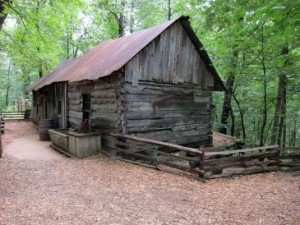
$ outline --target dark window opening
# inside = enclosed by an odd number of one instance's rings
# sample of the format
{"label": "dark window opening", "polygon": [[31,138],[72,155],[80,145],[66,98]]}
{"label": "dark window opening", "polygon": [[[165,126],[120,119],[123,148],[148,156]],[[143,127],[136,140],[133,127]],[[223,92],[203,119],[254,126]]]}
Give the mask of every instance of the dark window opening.
{"label": "dark window opening", "polygon": [[89,117],[89,116],[91,108],[91,95],[89,94],[83,94],[82,97],[83,101],[82,99],[83,107],[83,120],[87,119],[88,121]]}

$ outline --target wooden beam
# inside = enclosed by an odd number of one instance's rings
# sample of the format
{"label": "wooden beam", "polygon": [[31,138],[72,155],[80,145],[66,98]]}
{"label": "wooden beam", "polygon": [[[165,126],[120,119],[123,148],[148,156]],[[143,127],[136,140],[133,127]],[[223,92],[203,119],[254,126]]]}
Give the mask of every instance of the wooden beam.
{"label": "wooden beam", "polygon": [[156,155],[162,155],[166,156],[171,159],[182,160],[184,160],[190,162],[200,163],[200,158],[194,157],[188,157],[184,156],[176,155],[169,153],[157,150],[154,151],[154,150],[144,147],[139,146],[135,146],[125,143],[117,141],[116,144],[122,146],[129,148],[133,148],[137,150],[135,151],[144,151],[152,153],[154,152],[158,154]]}
{"label": "wooden beam", "polygon": [[222,164],[214,166],[204,166],[205,171],[216,171],[231,167],[248,168],[248,167],[259,166],[273,166],[280,163],[282,161],[278,160],[270,160],[265,162],[255,161],[251,161],[237,162],[225,164]]}
{"label": "wooden beam", "polygon": [[274,158],[279,158],[279,151],[274,151],[270,152],[264,153],[259,153],[251,155],[244,155],[233,157],[235,156],[230,157],[213,159],[205,160],[204,163],[205,165],[210,166],[216,166],[221,164],[225,164],[239,162],[243,162],[255,159]]}
{"label": "wooden beam", "polygon": [[174,149],[181,151],[187,152],[200,155],[202,154],[202,151],[199,150],[194,148],[185,147],[180,145],[169,143],[164,142],[150,139],[138,137],[125,135],[115,134],[111,133],[107,133],[107,135],[111,135],[110,136],[122,138],[139,142],[151,144],[162,146]]}
{"label": "wooden beam", "polygon": [[205,178],[210,179],[220,178],[231,177],[237,175],[244,175],[256,173],[260,173],[267,172],[276,171],[280,169],[280,167],[278,166],[262,166],[264,167],[260,167],[246,168],[244,171],[240,172],[235,172],[222,174],[206,175],[205,174]]}
{"label": "wooden beam", "polygon": [[226,151],[218,152],[207,152],[206,151],[205,156],[210,156],[225,155],[229,155],[239,153],[243,153],[257,151],[262,150],[273,149],[278,148],[278,145],[270,145],[272,146],[267,146],[254,148],[242,149]]}

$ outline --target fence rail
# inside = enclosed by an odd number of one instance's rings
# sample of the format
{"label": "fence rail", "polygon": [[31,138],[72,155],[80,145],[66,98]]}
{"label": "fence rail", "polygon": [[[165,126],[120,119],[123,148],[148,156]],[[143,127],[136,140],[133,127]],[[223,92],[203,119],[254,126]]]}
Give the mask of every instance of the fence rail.
{"label": "fence rail", "polygon": [[279,158],[280,150],[277,145],[271,145],[273,146],[268,146],[253,148],[226,151],[216,152],[212,152],[204,153],[204,158],[202,166],[205,173],[203,178],[210,178],[229,177],[234,175],[256,173],[270,171],[279,170],[280,168],[278,164],[281,162]]}
{"label": "fence rail", "polygon": [[30,110],[26,110],[24,111],[7,112],[0,112],[0,117],[1,117],[5,120],[15,120],[30,119]]}
{"label": "fence rail", "polygon": [[[109,151],[114,151],[116,155],[129,160],[141,163],[140,160],[151,165],[151,166],[158,167],[159,165],[163,165],[193,173],[199,173],[199,171],[196,167],[192,167],[189,165],[200,163],[202,155],[202,153],[199,149],[185,147],[180,145],[163,142],[150,139],[143,138],[117,134],[108,133],[102,136],[104,139],[109,140],[109,145],[104,148]],[[184,152],[186,154],[177,154],[180,152]]]}
{"label": "fence rail", "polygon": [[[255,173],[259,173],[279,170],[283,167],[293,168],[290,170],[300,170],[299,161],[299,147],[280,148],[278,145],[267,146],[252,148],[233,150],[210,151],[206,152],[206,148],[189,148],[174,144],[139,137],[117,134],[108,133],[103,136],[105,145],[104,149],[110,152],[114,152],[118,156],[129,161],[137,163],[145,163],[153,167],[157,167],[160,165],[164,165],[185,171],[196,174],[203,179],[210,179]],[[292,151],[296,154],[286,154]]]}
{"label": "fence rail", "polygon": [[280,158],[281,160],[280,166],[283,171],[300,171],[300,146],[297,147],[293,146],[287,146],[289,147],[284,147],[280,148],[281,150]]}

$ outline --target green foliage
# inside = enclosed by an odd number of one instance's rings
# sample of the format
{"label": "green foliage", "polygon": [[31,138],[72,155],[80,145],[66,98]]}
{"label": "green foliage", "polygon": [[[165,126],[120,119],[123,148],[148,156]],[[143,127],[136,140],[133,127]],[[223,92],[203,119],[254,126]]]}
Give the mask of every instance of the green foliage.
{"label": "green foliage", "polygon": [[[264,134],[267,143],[270,134],[278,85],[278,76],[283,72],[287,74],[288,80],[287,92],[286,133],[287,139],[291,138],[292,133],[296,130],[298,140],[300,132],[300,88],[299,57],[300,53],[299,44],[300,5],[299,1],[282,0],[252,0],[227,1],[217,0],[170,0],[172,18],[183,15],[189,15],[193,27],[208,53],[221,77],[225,80],[230,73],[235,75],[234,95],[240,105],[233,101],[232,106],[235,119],[235,135],[241,137],[242,128],[240,115],[243,114],[246,131],[246,143],[250,145],[258,144],[260,129],[263,120],[264,98],[266,98],[267,122]],[[0,51],[1,55],[0,74],[1,85],[0,98],[0,108],[6,107],[6,94],[9,89],[8,98],[11,106],[12,100],[25,94],[25,87],[41,74],[46,74],[64,60],[78,56],[101,41],[118,37],[121,23],[125,34],[149,27],[167,20],[168,16],[168,0],[149,1],[145,0],[47,0],[14,0],[7,10],[8,16],[6,23],[0,34]],[[222,93],[216,93],[214,97],[216,107],[215,130],[219,125],[222,103]],[[281,54],[283,47],[287,47],[289,51],[285,58]],[[264,84],[266,80],[266,93],[264,93]],[[10,71],[8,76],[9,65]]]}

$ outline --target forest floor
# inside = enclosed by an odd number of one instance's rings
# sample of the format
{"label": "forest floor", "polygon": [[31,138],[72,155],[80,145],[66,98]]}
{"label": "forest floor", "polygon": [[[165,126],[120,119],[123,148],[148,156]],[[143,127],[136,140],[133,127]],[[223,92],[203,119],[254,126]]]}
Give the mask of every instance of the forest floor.
{"label": "forest floor", "polygon": [[[277,172],[224,179],[210,180],[205,183],[183,176],[163,172],[130,164],[100,155],[79,160],[67,158],[63,160],[22,160],[7,154],[4,149],[4,155],[0,162],[0,224],[6,225],[39,224],[131,224],[255,224],[273,225],[278,224],[300,224],[300,177],[295,177],[290,174]],[[3,136],[4,148],[18,138],[38,133],[30,122],[6,122],[6,132]]]}

